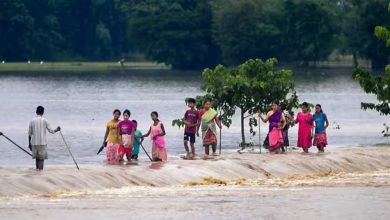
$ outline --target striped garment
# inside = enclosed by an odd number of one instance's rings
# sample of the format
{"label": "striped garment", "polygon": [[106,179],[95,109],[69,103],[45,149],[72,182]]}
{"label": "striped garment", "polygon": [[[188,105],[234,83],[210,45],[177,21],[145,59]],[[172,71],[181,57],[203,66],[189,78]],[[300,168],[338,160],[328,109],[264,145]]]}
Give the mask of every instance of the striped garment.
{"label": "striped garment", "polygon": [[46,138],[46,130],[53,134],[56,132],[50,127],[50,126],[47,120],[41,116],[36,116],[38,117],[33,118],[29,125],[29,129],[28,133],[31,138],[31,145],[35,146],[40,145],[47,145]]}

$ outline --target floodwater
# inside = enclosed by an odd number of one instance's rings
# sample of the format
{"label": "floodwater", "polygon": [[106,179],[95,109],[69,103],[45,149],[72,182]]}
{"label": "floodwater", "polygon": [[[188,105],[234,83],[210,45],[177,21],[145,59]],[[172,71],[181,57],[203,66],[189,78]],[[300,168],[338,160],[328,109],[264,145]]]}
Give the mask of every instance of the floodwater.
{"label": "floodwater", "polygon": [[303,155],[295,151],[285,155],[227,153],[214,160],[176,160],[165,163],[149,163],[142,161],[136,164],[121,166],[84,165],[80,171],[69,165],[49,166],[42,173],[27,166],[0,166],[0,219],[114,219],[200,219],[204,220],[223,219],[351,219],[363,220],[368,219],[387,220],[390,214],[388,207],[390,203],[390,148],[386,146],[368,148],[358,147],[338,148],[329,153]]}
{"label": "floodwater", "polygon": [[188,188],[131,188],[119,190],[114,190],[78,196],[23,199],[11,200],[0,204],[0,219],[72,219],[76,220],[87,219],[198,219],[206,220],[221,219],[264,219],[269,220],[302,219],[306,220],[317,219],[322,220],[335,219],[368,220],[366,219],[387,220],[390,214],[388,207],[390,202],[390,188],[325,188],[271,188],[234,186],[226,187],[210,187]]}
{"label": "floodwater", "polygon": [[[230,128],[224,128],[222,135],[224,154],[211,160],[175,160],[182,152],[183,129],[171,127],[171,120],[182,117],[186,109],[184,98],[202,94],[200,72],[178,72],[165,70],[91,73],[79,72],[50,73],[28,72],[0,73],[0,130],[23,147],[27,147],[27,129],[29,121],[34,117],[36,105],[43,105],[46,109],[45,117],[50,121],[53,128],[59,124],[81,167],[80,171],[76,170],[59,135],[48,134],[49,164],[43,172],[35,171],[31,158],[0,136],[0,219],[149,219],[359,219],[388,219],[390,199],[390,148],[372,146],[389,143],[381,134],[383,123],[390,124],[389,118],[370,111],[366,112],[360,109],[360,101],[373,102],[375,97],[364,93],[356,82],[351,79],[351,69],[297,69],[294,78],[300,101],[304,101],[321,104],[331,123],[328,133],[330,145],[326,153],[303,155],[296,150],[284,155],[256,154],[252,153],[236,154],[240,140],[239,117],[235,117]],[[145,133],[151,124],[150,111],[158,111],[167,131],[169,158],[168,163],[149,163],[141,150],[141,160],[125,165],[105,165],[105,154],[95,155],[103,140],[106,122],[111,119],[114,108],[131,110],[133,119],[138,120],[140,129]],[[291,143],[296,142],[297,127],[290,130]],[[268,127],[262,123],[262,134],[266,133]],[[150,151],[150,141],[146,140],[145,147]],[[258,136],[250,140],[258,143]],[[197,150],[202,151],[198,140]]]}
{"label": "floodwater", "polygon": [[[150,111],[158,111],[167,132],[166,138],[170,159],[175,159],[180,154],[184,152],[182,141],[183,137],[183,129],[171,126],[172,120],[183,116],[186,109],[184,98],[204,94],[200,88],[201,82],[201,72],[180,72],[165,70],[139,70],[123,72],[100,72],[96,73],[80,72],[47,73],[33,72],[9,72],[0,74],[0,130],[23,147],[27,147],[27,130],[29,121],[34,117],[36,105],[43,105],[46,110],[45,117],[50,121],[53,128],[58,125],[62,126],[63,133],[71,147],[79,163],[86,164],[100,164],[104,159],[104,153],[98,156],[95,155],[103,140],[106,122],[111,119],[113,110],[117,108],[123,110],[127,108],[132,111],[132,119],[136,119],[139,123],[139,129],[146,133],[151,123],[150,116]],[[361,146],[381,144],[390,141],[382,137],[383,123],[390,124],[389,118],[370,111],[366,112],[360,109],[360,101],[374,102],[376,97],[364,94],[357,82],[351,79],[352,69],[299,69],[295,70],[294,80],[300,101],[304,101],[321,104],[331,123],[328,132],[330,147],[355,146]],[[3,138],[0,138],[0,152],[1,156],[0,165],[31,164],[29,157]],[[66,151],[59,134],[54,135],[48,134],[49,164],[71,164],[72,161]],[[229,129],[224,128],[222,134],[223,150],[237,150],[240,142],[239,121],[238,116],[233,119],[233,125]],[[297,127],[290,130],[290,140],[293,145],[296,141]],[[148,139],[143,145],[150,151],[150,142]],[[262,134],[266,133],[268,127],[262,123]],[[258,137],[250,138],[248,133],[248,140],[258,143]],[[198,140],[197,147],[198,151],[202,150]],[[147,158],[141,151],[141,158]],[[336,125],[340,125],[340,129],[335,129]]]}

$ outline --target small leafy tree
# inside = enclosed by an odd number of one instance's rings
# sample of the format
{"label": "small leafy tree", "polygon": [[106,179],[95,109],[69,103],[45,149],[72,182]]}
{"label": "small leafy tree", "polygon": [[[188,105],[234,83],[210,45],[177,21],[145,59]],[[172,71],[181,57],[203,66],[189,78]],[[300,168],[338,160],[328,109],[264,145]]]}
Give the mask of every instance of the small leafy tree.
{"label": "small leafy tree", "polygon": [[273,58],[265,61],[258,59],[251,59],[240,65],[233,68],[229,68],[222,65],[218,65],[213,69],[205,69],[203,73],[203,83],[201,87],[207,94],[202,97],[197,97],[198,104],[202,104],[205,98],[212,98],[214,107],[220,114],[222,122],[225,126],[229,127],[233,123],[231,119],[238,109],[240,111],[242,144],[246,144],[245,135],[245,118],[249,118],[250,126],[250,131],[254,136],[255,132],[252,126],[258,126],[256,115],[257,112],[265,112],[270,110],[271,102],[277,100],[285,103],[286,110],[290,110],[297,106],[298,102],[293,82],[290,78],[292,74],[291,70],[282,69],[278,71],[274,70],[278,60]]}
{"label": "small leafy tree", "polygon": [[[359,81],[360,84],[366,93],[376,95],[378,103],[366,103],[362,102],[361,106],[363,110],[372,109],[377,111],[383,115],[390,115],[390,64],[385,69],[385,74],[380,76],[373,76],[372,74],[365,70],[358,68],[354,71],[353,76],[354,79]],[[375,27],[375,35],[380,39],[385,41],[387,46],[390,47],[390,32],[387,28],[383,27]],[[388,9],[390,13],[390,3]]]}

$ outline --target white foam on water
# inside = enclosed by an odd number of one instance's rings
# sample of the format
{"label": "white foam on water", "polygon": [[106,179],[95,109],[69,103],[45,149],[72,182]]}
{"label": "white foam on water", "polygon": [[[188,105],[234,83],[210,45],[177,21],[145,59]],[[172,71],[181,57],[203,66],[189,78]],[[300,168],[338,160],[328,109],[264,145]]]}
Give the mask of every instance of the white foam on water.
{"label": "white foam on water", "polygon": [[[80,165],[80,171],[69,165],[47,166],[44,171],[40,172],[28,167],[0,166],[0,173],[2,177],[0,181],[0,197],[34,196],[39,195],[50,197],[82,192],[97,192],[101,190],[113,190],[114,194],[117,194],[115,190],[134,190],[147,188],[180,186],[225,185],[255,185],[288,187],[289,186],[328,186],[327,181],[332,182],[342,181],[344,185],[375,186],[387,186],[389,182],[388,170],[390,169],[390,147],[384,147],[356,148],[347,148],[327,149],[331,151],[324,154],[313,153],[305,156],[298,152],[281,155],[260,154],[248,153],[244,154],[232,153],[223,155],[212,160],[177,160],[164,163],[152,163],[145,161],[141,161],[137,164],[127,165]],[[361,179],[368,181],[362,181],[358,184]],[[135,186],[142,188],[131,188]],[[359,173],[363,173],[361,177]]]}

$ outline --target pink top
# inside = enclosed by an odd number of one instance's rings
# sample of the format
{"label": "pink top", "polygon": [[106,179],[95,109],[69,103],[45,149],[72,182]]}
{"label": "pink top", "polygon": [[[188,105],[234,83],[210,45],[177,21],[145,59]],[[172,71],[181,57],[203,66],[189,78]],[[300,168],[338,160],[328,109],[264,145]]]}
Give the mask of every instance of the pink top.
{"label": "pink top", "polygon": [[134,126],[134,123],[132,121],[128,120],[129,121],[123,121],[119,122],[118,127],[120,135],[121,135],[125,134],[130,135],[132,134],[132,130]]}

